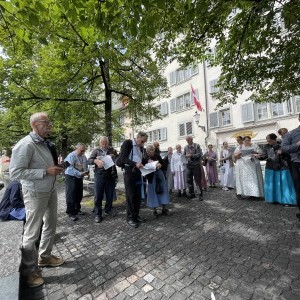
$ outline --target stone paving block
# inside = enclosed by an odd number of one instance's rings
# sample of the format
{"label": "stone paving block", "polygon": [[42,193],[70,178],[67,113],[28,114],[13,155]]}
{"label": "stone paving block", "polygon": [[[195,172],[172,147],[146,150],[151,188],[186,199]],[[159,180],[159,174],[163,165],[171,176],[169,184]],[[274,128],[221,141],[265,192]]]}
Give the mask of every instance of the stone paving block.
{"label": "stone paving block", "polygon": [[139,289],[134,285],[130,285],[125,291],[125,293],[129,295],[131,297],[132,297],[139,292]]}
{"label": "stone paving block", "polygon": [[153,287],[149,284],[147,284],[142,287],[142,291],[145,293],[147,293],[153,290]]}
{"label": "stone paving block", "polygon": [[150,283],[156,278],[150,273],[147,274],[142,278],[149,283]]}
{"label": "stone paving block", "polygon": [[187,299],[187,296],[186,295],[179,292],[175,292],[170,298],[172,300],[183,300]]}
{"label": "stone paving block", "polygon": [[120,282],[115,285],[116,289],[120,292],[124,291],[124,290],[130,286],[130,283],[126,280],[124,280]]}
{"label": "stone paving block", "polygon": [[78,299],[79,300],[93,300],[93,298],[91,294],[87,294],[83,296]]}
{"label": "stone paving block", "polygon": [[165,296],[170,297],[177,291],[173,288],[173,287],[169,285],[166,285],[162,287],[161,291]]}

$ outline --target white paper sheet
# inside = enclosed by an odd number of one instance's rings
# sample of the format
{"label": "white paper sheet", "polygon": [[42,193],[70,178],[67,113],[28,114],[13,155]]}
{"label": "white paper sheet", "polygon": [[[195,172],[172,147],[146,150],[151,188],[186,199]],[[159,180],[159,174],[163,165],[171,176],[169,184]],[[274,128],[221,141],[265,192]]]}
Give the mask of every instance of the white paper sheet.
{"label": "white paper sheet", "polygon": [[149,163],[148,163],[142,168],[140,170],[142,174],[142,176],[145,176],[153,172],[155,172],[157,163],[159,162],[157,161],[153,161]]}
{"label": "white paper sheet", "polygon": [[104,165],[105,166],[103,166],[105,170],[113,166],[114,164],[114,163],[111,156],[110,155],[106,155],[106,156],[101,157],[102,162],[103,160]]}

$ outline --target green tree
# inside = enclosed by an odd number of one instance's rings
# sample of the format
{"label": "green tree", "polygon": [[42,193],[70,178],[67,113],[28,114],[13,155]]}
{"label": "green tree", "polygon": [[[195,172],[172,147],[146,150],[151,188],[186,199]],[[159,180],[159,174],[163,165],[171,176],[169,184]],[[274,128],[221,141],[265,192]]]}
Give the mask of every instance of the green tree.
{"label": "green tree", "polygon": [[[44,102],[48,102],[52,105],[47,109],[58,116],[64,103],[69,105],[70,113],[77,112],[78,107],[77,103],[84,104],[80,108],[84,110],[86,106],[90,109],[84,120],[86,124],[91,120],[90,116],[102,110],[105,118],[97,120],[105,127],[104,133],[112,139],[112,96],[121,98],[125,96],[130,100],[127,111],[135,124],[140,124],[141,120],[146,121],[159,113],[152,106],[152,102],[159,94],[166,95],[167,89],[161,70],[163,66],[159,68],[150,50],[154,39],[147,33],[147,29],[140,32],[137,38],[136,31],[140,18],[137,14],[131,15],[134,5],[125,4],[121,1],[107,1],[103,4],[99,1],[59,1],[55,0],[39,1],[0,1],[2,17],[0,21],[0,43],[3,49],[1,64],[2,69],[1,74],[2,86],[0,90],[2,107],[13,111],[23,109],[42,107]],[[65,122],[70,122],[70,118],[61,119]],[[78,126],[78,130],[83,129]]]}

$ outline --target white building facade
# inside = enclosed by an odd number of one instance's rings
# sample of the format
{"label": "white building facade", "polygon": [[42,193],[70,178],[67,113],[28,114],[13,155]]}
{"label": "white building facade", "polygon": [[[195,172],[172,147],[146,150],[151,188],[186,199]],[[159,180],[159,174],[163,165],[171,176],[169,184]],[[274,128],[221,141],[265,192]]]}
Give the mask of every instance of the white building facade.
{"label": "white building facade", "polygon": [[[149,134],[148,143],[158,140],[161,146],[161,150],[165,150],[169,147],[175,148],[176,144],[186,145],[185,137],[191,134],[194,138],[194,142],[199,143],[203,149],[206,149],[208,144],[212,144],[216,150],[220,150],[224,141],[226,141],[232,146],[236,145],[236,141],[235,137],[239,135],[244,136],[248,135],[252,137],[252,141],[261,144],[266,143],[266,135],[270,133],[277,133],[278,129],[283,127],[291,130],[299,126],[298,117],[300,110],[300,96],[293,97],[290,101],[281,103],[253,103],[245,100],[251,95],[246,92],[238,98],[236,104],[228,104],[221,108],[216,109],[218,103],[213,94],[218,91],[216,85],[221,71],[219,67],[211,67],[206,62],[197,64],[186,68],[181,68],[177,62],[173,62],[166,68],[165,73],[171,93],[171,97],[167,99],[159,99],[156,104],[160,110],[162,118],[154,121],[145,131]],[[199,101],[204,110],[200,114],[199,124],[196,123],[193,117],[197,109],[193,101],[191,85],[193,86]],[[131,138],[137,133],[130,129],[125,135],[126,138]]]}

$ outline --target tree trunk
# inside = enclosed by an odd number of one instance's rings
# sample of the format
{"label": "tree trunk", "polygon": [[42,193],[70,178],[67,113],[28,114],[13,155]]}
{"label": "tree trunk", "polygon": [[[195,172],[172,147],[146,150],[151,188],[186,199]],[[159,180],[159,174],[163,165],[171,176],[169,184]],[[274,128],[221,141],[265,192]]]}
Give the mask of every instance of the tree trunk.
{"label": "tree trunk", "polygon": [[112,142],[112,95],[110,82],[109,65],[108,60],[107,62],[104,58],[100,60],[101,75],[102,74],[103,81],[105,88],[105,133],[109,140],[109,143],[111,146]]}

